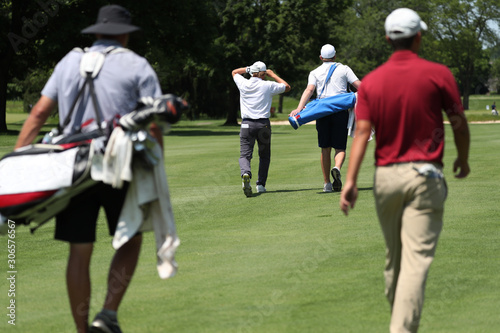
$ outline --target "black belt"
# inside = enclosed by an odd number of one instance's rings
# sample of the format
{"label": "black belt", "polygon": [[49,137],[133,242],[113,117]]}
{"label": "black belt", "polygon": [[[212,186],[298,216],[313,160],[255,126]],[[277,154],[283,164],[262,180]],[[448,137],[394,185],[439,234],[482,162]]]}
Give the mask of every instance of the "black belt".
{"label": "black belt", "polygon": [[269,118],[261,118],[257,119],[247,118],[243,118],[242,121],[269,121]]}

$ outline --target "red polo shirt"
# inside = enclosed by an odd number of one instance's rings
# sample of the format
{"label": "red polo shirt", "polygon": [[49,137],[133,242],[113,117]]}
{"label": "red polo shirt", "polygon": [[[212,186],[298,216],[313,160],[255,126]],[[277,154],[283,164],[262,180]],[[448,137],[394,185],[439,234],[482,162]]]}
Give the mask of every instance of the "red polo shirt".
{"label": "red polo shirt", "polygon": [[395,52],[388,61],[367,75],[362,81],[358,94],[356,113],[357,120],[369,120],[376,131],[376,146],[375,157],[377,166],[382,166],[394,163],[417,161],[427,161],[442,164],[444,144],[444,131],[442,109],[449,115],[464,112],[455,78],[446,66],[425,60],[409,50]]}

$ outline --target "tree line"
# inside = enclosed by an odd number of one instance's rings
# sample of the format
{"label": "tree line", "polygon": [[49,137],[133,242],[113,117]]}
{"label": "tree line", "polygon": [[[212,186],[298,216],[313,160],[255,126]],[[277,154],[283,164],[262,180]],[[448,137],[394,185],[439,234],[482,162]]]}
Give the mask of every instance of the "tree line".
{"label": "tree line", "polygon": [[[134,24],[142,28],[140,32],[131,34],[129,48],[148,59],[157,72],[164,92],[177,94],[188,100],[191,106],[188,116],[192,120],[204,115],[216,118],[226,118],[226,124],[238,124],[239,95],[230,73],[235,68],[249,65],[258,60],[263,61],[293,86],[289,96],[300,96],[307,83],[308,72],[319,65],[319,50],[323,44],[331,43],[337,48],[337,61],[349,65],[360,78],[387,60],[392,51],[384,38],[384,22],[387,15],[397,7],[408,7],[417,11],[428,25],[420,55],[427,59],[443,63],[450,67],[456,78],[463,97],[464,107],[468,109],[468,95],[487,91],[486,82],[491,78],[500,78],[500,30],[494,30],[500,23],[500,5],[497,0],[409,0],[405,1],[347,0],[168,0],[151,0],[146,3],[128,0],[123,0],[119,3],[131,11]],[[0,28],[2,32],[0,42],[0,132],[7,131],[5,116],[7,99],[23,98],[26,110],[36,101],[55,64],[72,48],[90,46],[94,37],[80,34],[82,29],[94,23],[99,9],[108,1],[59,0],[0,0]]]}

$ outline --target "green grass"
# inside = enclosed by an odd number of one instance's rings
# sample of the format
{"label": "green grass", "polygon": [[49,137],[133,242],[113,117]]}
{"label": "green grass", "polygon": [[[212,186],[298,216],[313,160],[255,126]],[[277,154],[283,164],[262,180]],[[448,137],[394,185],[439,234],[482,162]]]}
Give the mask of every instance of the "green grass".
{"label": "green grass", "polygon": [[6,106],[9,113],[24,113],[23,106],[23,101],[21,100],[10,100],[8,101]]}
{"label": "green grass", "polygon": [[[470,121],[483,121],[500,120],[499,116],[491,116],[491,104],[497,100],[500,108],[500,95],[492,95],[474,95],[470,97],[469,110],[465,111]],[[285,96],[283,99],[283,112],[278,114],[279,96],[274,96],[272,106],[276,108],[276,112],[272,118],[273,121],[284,121],[288,120],[288,114],[298,106],[298,99]],[[17,127],[16,125],[22,124],[27,115],[23,111],[23,101],[8,101],[7,104],[9,122]],[[57,118],[50,117],[50,123],[57,123]],[[489,105],[490,110],[486,110],[486,105]]]}
{"label": "green grass", "polygon": [[[500,103],[500,95],[491,94],[493,95],[476,95],[470,96],[469,108],[466,112],[467,118],[471,122],[500,121],[500,117],[491,115],[491,106],[493,102],[496,102],[498,110]],[[283,113],[276,113],[274,119],[272,120],[279,121],[287,120],[289,112],[297,107],[298,103],[297,99],[289,97],[284,97],[283,106]],[[278,97],[275,97],[273,101],[273,106],[278,110]],[[490,109],[486,110],[486,105],[488,105]]]}
{"label": "green grass", "polygon": [[[355,209],[346,217],[338,210],[339,193],[324,194],[314,126],[304,126],[295,131],[289,125],[273,126],[272,160],[267,187],[268,193],[246,198],[241,189],[238,162],[239,150],[238,127],[225,127],[222,120],[206,122],[180,122],[165,138],[165,162],[181,245],[177,251],[178,275],[168,280],[161,280],[156,273],[154,236],[146,233],[138,269],[120,310],[119,319],[125,332],[267,332],[271,333],[308,332],[387,332],[390,313],[383,292],[384,245],[374,208],[372,189],[374,144],[370,144],[359,178],[360,195]],[[456,155],[449,126],[446,126],[445,172],[450,189],[445,211],[445,222],[436,257],[430,272],[420,332],[445,333],[497,332],[500,325],[499,307],[500,273],[499,189],[498,166],[500,162],[500,124],[472,124],[471,173],[467,179],[458,180],[453,177],[451,167]],[[25,225],[16,229],[17,280],[16,285],[16,328],[7,325],[8,287],[6,278],[0,282],[0,308],[4,309],[0,332],[74,332],[65,286],[66,244],[53,240],[53,221],[31,235]],[[101,216],[92,264],[93,283],[91,309],[92,316],[100,309],[105,292],[105,283],[109,261],[113,251]],[[7,237],[0,237],[0,267],[7,275]],[[0,156],[9,151],[15,141],[15,135],[0,136]],[[252,168],[258,168],[256,157]],[[8,127],[18,129],[18,124]]]}

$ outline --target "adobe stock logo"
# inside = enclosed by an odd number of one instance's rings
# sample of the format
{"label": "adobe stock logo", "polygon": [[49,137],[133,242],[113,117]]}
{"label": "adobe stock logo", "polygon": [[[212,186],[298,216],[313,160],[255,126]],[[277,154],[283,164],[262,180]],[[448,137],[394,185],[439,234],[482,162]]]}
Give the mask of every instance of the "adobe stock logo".
{"label": "adobe stock logo", "polygon": [[59,6],[58,2],[62,4],[66,1],[62,0],[51,0],[44,2],[40,0],[35,0],[41,8],[41,10],[36,12],[31,19],[27,19],[26,17],[22,17],[23,24],[21,29],[22,37],[12,32],[8,33],[8,38],[15,52],[18,53],[20,50],[20,46],[28,43],[29,39],[33,38],[38,34],[39,30],[48,24],[50,18],[54,17],[59,11]]}

